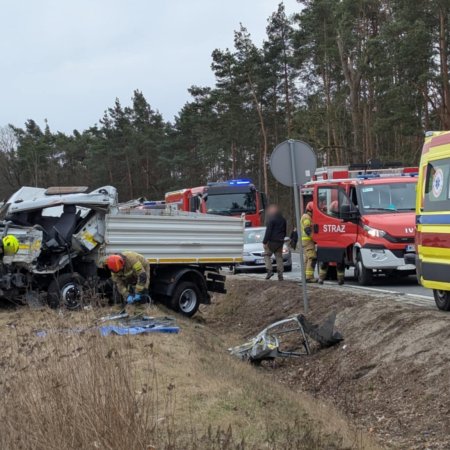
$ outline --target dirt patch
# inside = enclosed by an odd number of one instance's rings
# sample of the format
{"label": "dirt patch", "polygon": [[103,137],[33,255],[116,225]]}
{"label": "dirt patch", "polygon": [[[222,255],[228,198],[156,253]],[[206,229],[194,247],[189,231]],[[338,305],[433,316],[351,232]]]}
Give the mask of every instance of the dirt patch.
{"label": "dirt patch", "polygon": [[[284,384],[277,383],[263,371],[258,371],[227,354],[225,341],[200,315],[195,321],[177,317],[182,332],[177,335],[100,336],[93,326],[96,318],[110,312],[105,308],[79,312],[31,311],[25,307],[14,310],[0,310],[0,336],[3,350],[0,355],[0,448],[67,450],[74,448],[222,450],[297,449],[312,450],[375,449],[371,439],[352,427],[330,406]],[[157,315],[172,313],[152,307],[146,314]]]}
{"label": "dirt patch", "polygon": [[[278,381],[297,391],[306,391],[321,399],[331,401],[354,422],[375,436],[386,447],[416,449],[450,449],[450,379],[450,348],[447,344],[450,337],[450,316],[439,311],[430,311],[410,305],[403,305],[388,298],[370,294],[350,293],[342,289],[313,287],[310,290],[310,319],[319,321],[333,310],[337,312],[337,327],[345,337],[344,343],[334,348],[326,349],[299,360],[278,360],[276,365],[268,364],[254,370],[277,376]],[[230,277],[227,296],[217,296],[213,306],[203,310],[204,318],[231,345],[236,345],[255,334],[272,322],[302,312],[299,287],[293,282],[276,283]]]}

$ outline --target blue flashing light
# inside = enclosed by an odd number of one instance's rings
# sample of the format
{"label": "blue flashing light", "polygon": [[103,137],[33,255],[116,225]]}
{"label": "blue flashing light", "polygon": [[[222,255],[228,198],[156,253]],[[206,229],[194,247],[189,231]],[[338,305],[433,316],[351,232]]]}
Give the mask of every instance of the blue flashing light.
{"label": "blue flashing light", "polygon": [[380,174],[373,174],[367,173],[369,174],[361,174],[356,178],[361,179],[367,180],[369,179],[380,178]]}
{"label": "blue flashing light", "polygon": [[227,183],[232,186],[248,185],[252,184],[252,180],[248,179],[237,179],[233,180],[229,180]]}
{"label": "blue flashing light", "polygon": [[418,177],[418,172],[412,172],[410,173],[403,173],[402,176],[404,177],[408,177],[408,176],[413,178]]}
{"label": "blue flashing light", "polygon": [[144,201],[143,204],[145,206],[150,206],[161,205],[165,204],[165,201]]}

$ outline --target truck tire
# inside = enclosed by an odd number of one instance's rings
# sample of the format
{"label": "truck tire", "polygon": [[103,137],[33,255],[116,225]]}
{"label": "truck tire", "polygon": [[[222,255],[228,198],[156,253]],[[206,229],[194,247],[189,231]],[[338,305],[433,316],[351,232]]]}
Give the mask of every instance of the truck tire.
{"label": "truck tire", "polygon": [[360,255],[358,255],[355,268],[355,275],[359,284],[363,286],[371,285],[373,280],[373,273],[371,269],[367,269],[364,265],[362,259]]}
{"label": "truck tire", "polygon": [[198,286],[194,282],[188,281],[183,281],[178,284],[175,290],[170,301],[170,307],[174,310],[188,317],[192,317],[197,311],[200,305],[202,298],[202,294]]}
{"label": "truck tire", "polygon": [[79,309],[82,305],[83,284],[84,280],[78,273],[70,274],[68,273],[60,275],[54,280],[50,284],[48,288],[48,303],[51,308],[56,308],[63,306],[71,310]]}
{"label": "truck tire", "polygon": [[292,264],[284,267],[284,273],[285,271],[287,273],[292,272]]}
{"label": "truck tire", "polygon": [[439,309],[443,311],[450,311],[450,293],[449,291],[437,290],[433,290],[433,291],[435,302],[438,308]]}

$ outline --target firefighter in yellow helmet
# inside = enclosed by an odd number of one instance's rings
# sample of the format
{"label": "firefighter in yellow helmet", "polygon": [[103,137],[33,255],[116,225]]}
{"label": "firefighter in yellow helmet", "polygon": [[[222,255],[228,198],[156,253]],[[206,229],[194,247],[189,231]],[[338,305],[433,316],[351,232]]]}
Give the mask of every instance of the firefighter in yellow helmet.
{"label": "firefighter in yellow helmet", "polygon": [[317,261],[317,257],[315,245],[313,238],[313,221],[312,217],[313,213],[313,202],[309,202],[306,207],[306,211],[301,218],[301,234],[306,279],[306,282],[311,283],[317,282],[314,276],[314,273]]}
{"label": "firefighter in yellow helmet", "polygon": [[105,264],[112,273],[112,279],[121,295],[125,299],[127,304],[131,304],[148,298],[148,291],[150,280],[150,267],[148,261],[141,255],[135,252],[129,251],[125,251],[120,254],[109,255],[106,259]]}
{"label": "firefighter in yellow helmet", "polygon": [[19,242],[17,238],[13,235],[7,235],[2,238],[2,249],[3,255],[8,256],[12,256],[16,254],[18,252],[19,248]]}

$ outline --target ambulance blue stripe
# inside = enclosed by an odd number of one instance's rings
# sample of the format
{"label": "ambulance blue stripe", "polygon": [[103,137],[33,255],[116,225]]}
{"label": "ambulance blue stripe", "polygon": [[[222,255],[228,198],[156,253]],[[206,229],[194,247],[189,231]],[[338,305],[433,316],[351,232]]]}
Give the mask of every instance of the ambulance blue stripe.
{"label": "ambulance blue stripe", "polygon": [[449,225],[450,223],[450,214],[437,214],[433,215],[427,215],[417,216],[416,219],[416,223],[418,224],[427,225],[425,224],[432,225]]}

